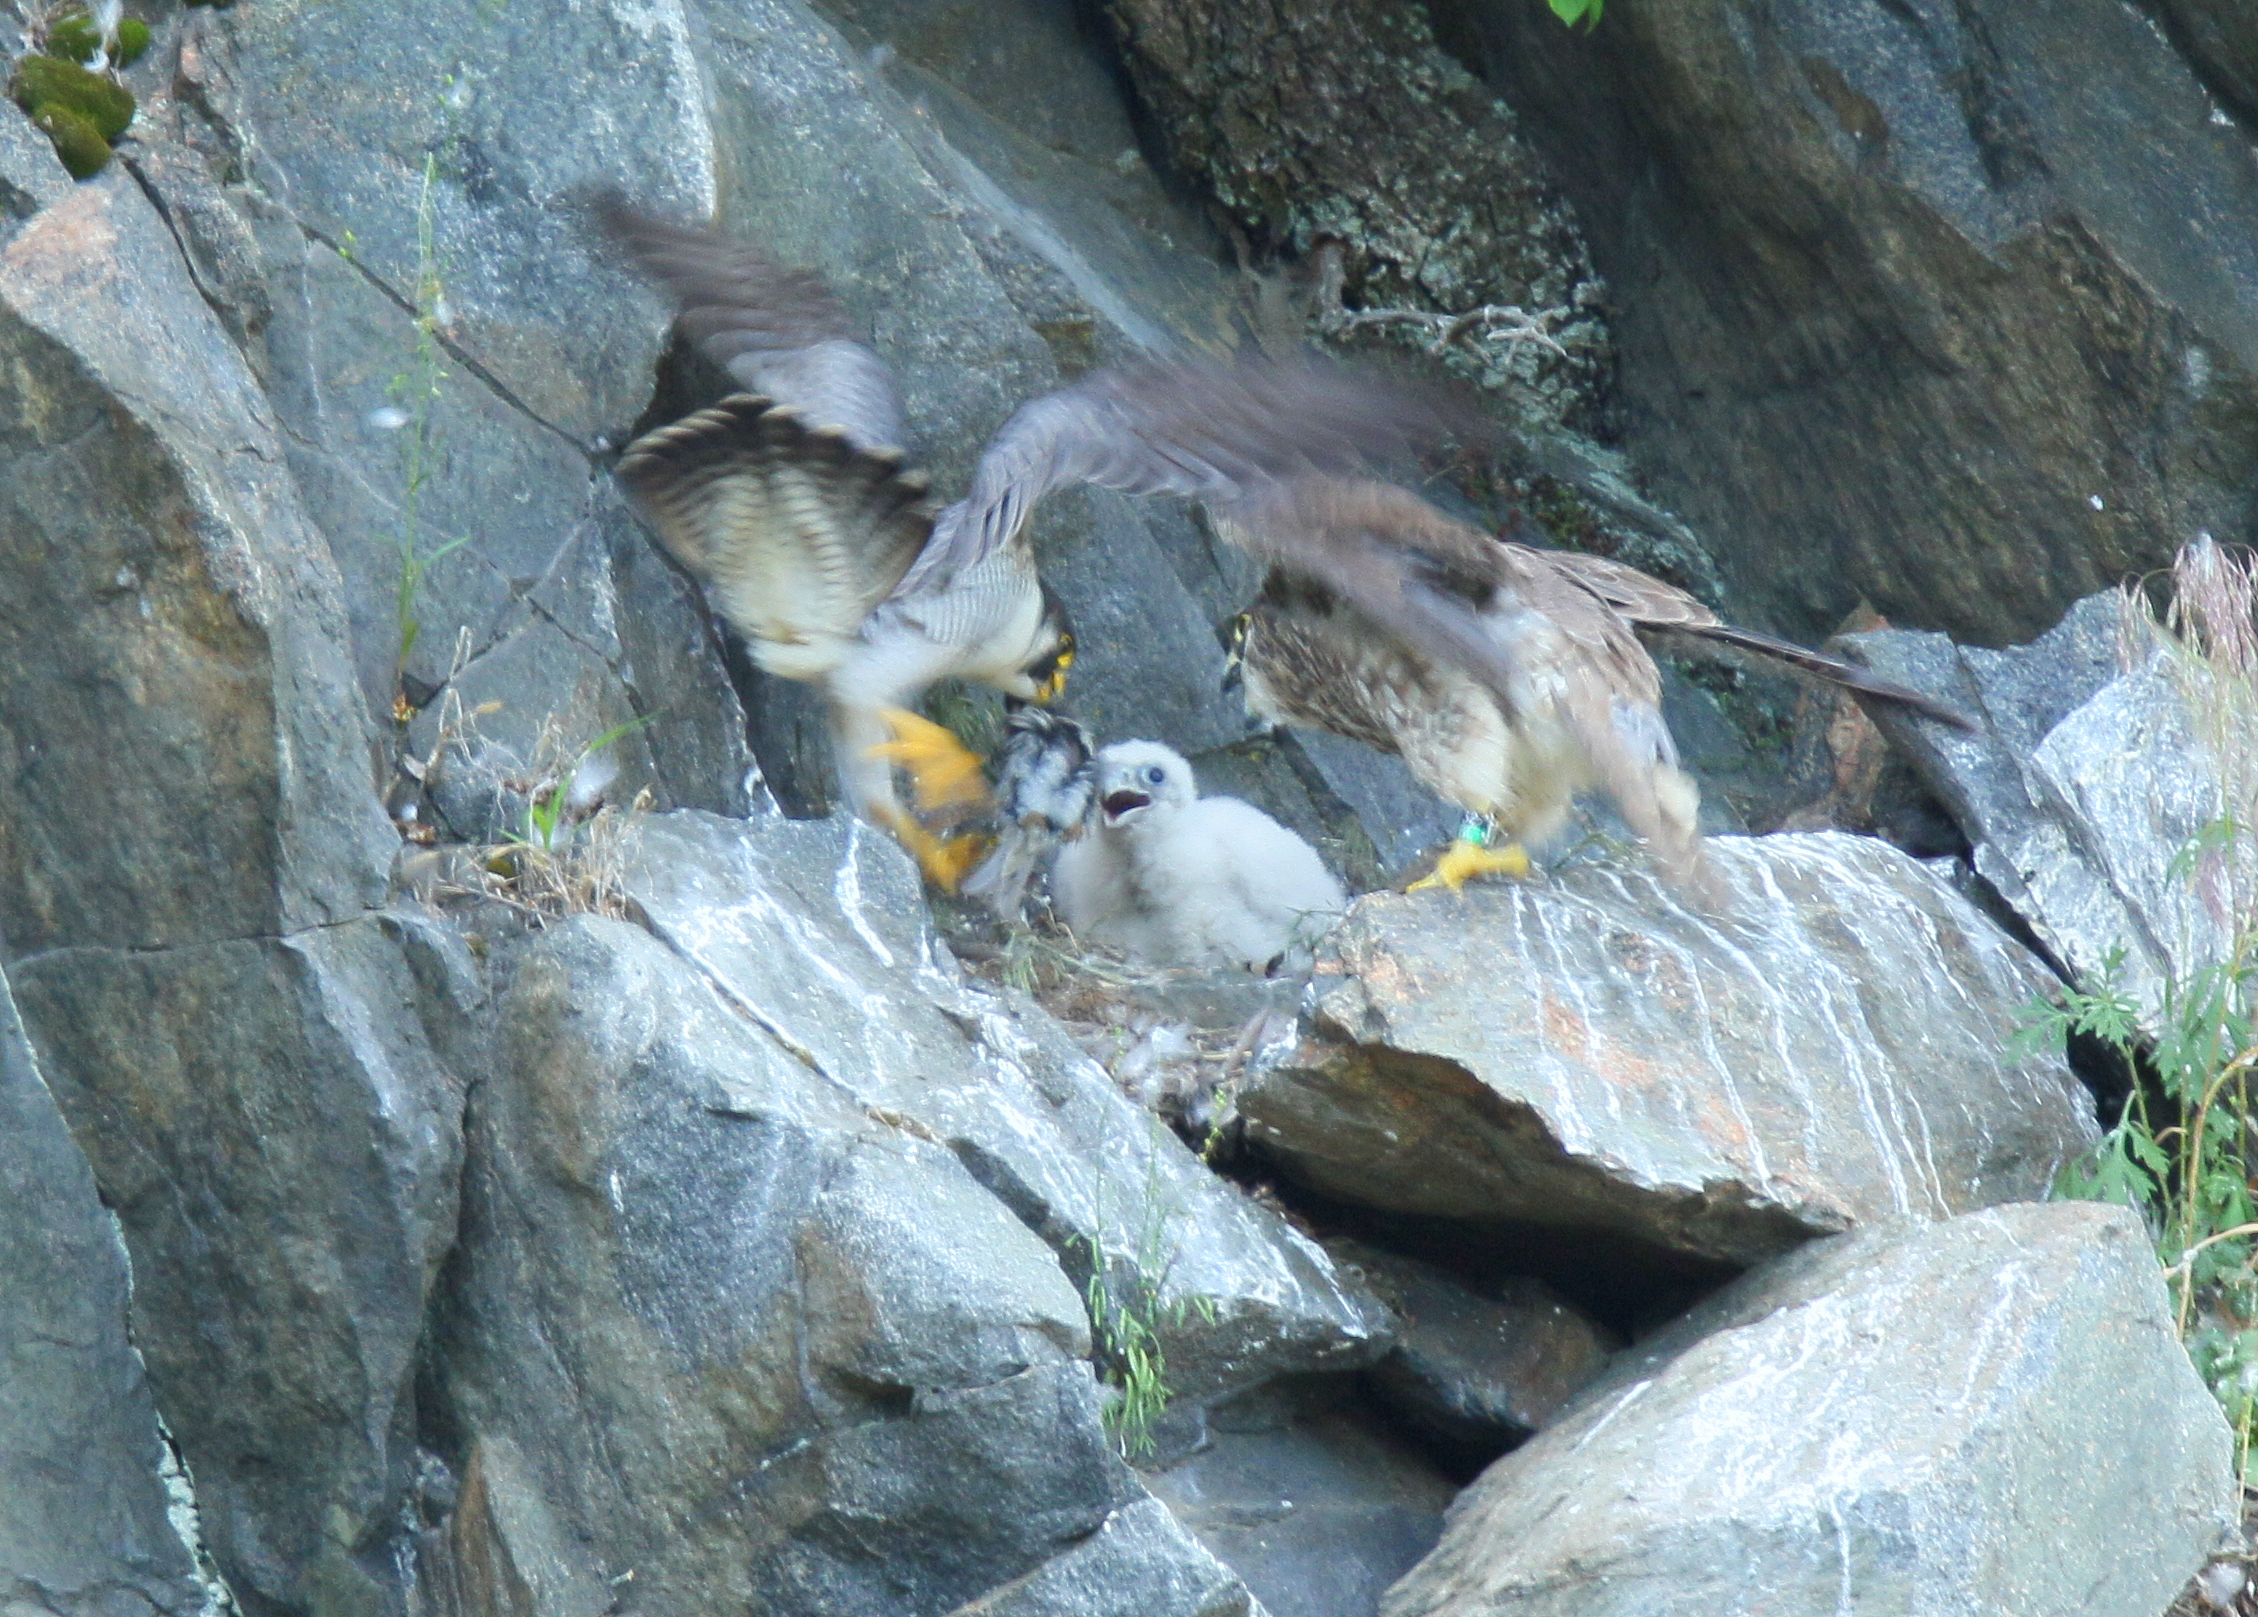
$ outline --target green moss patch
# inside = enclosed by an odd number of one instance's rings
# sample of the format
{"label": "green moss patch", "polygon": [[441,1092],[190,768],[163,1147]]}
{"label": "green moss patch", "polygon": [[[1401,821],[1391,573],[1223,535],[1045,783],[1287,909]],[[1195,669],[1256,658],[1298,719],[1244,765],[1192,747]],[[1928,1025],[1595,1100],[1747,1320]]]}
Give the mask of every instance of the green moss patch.
{"label": "green moss patch", "polygon": [[135,99],[129,90],[74,63],[48,54],[31,54],[19,60],[10,87],[11,98],[46,132],[67,169],[78,179],[88,178],[106,165],[112,143],[128,129],[135,114]]}

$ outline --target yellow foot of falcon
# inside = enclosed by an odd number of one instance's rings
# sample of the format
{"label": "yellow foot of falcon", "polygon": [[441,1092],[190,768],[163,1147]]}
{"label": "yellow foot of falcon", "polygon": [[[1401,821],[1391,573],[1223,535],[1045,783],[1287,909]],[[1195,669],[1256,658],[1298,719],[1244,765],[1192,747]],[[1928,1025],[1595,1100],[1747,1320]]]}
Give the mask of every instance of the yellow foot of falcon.
{"label": "yellow foot of falcon", "polygon": [[895,738],[870,748],[871,756],[898,763],[911,777],[919,810],[928,813],[983,805],[989,794],[981,760],[944,727],[905,709],[887,708],[881,711]]}
{"label": "yellow foot of falcon", "polygon": [[926,878],[945,891],[953,893],[994,844],[992,837],[970,834],[944,838],[927,829],[907,813],[896,810],[882,815],[891,831],[916,860]]}
{"label": "yellow foot of falcon", "polygon": [[1443,886],[1457,893],[1469,879],[1477,876],[1501,874],[1516,878],[1526,877],[1532,867],[1527,853],[1518,843],[1510,842],[1496,849],[1462,835],[1449,845],[1429,875],[1408,885],[1407,892],[1415,892]]}

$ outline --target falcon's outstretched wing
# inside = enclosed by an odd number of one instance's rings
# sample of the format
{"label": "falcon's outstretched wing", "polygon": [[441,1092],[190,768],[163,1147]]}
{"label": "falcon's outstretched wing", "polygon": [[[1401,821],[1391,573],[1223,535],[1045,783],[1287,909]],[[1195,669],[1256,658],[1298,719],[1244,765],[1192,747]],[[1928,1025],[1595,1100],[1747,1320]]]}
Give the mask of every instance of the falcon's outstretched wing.
{"label": "falcon's outstretched wing", "polygon": [[1107,368],[1020,407],[983,450],[966,497],[940,514],[932,543],[901,584],[904,592],[941,586],[1015,538],[1043,496],[1082,482],[1129,494],[1170,494],[1226,508],[1283,479],[1355,469],[1445,436],[1488,430],[1486,421],[1444,393],[1302,363],[1186,361]]}
{"label": "falcon's outstretched wing", "polygon": [[811,426],[836,428],[857,448],[874,451],[902,449],[905,435],[898,389],[890,369],[860,338],[845,308],[819,274],[778,265],[756,249],[728,240],[706,227],[677,224],[642,213],[613,195],[592,204],[602,227],[645,275],[669,293],[678,308],[681,327],[708,357],[728,371],[744,387],[803,417]]}

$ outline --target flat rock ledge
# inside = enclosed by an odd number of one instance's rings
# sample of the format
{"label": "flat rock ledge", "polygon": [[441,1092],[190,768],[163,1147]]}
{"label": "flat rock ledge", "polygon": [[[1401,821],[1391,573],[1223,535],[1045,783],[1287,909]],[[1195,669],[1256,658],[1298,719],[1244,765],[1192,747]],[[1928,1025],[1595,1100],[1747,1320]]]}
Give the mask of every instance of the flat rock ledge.
{"label": "flat rock ledge", "polygon": [[1727,897],[1718,915],[1695,913],[1635,862],[1576,867],[1547,882],[1361,900],[1330,943],[1337,978],[1318,977],[1311,1042],[1241,1098],[1251,1140],[1325,1195],[1401,1214],[1612,1231],[1697,1256],[1744,1264],[1893,1213],[1933,1218],[2045,1194],[2059,1165],[2095,1138],[2087,1100],[2058,1055],[2012,1058],[2008,1045],[2028,1006],[2053,983],[2036,959],[1919,863],[1875,840],[1825,833],[1711,840],[1711,855]]}

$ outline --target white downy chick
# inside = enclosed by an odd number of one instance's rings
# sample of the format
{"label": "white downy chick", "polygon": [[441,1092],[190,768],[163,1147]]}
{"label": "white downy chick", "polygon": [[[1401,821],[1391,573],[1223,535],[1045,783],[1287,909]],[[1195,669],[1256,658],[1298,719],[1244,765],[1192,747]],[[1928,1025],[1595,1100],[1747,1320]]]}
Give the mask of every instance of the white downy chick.
{"label": "white downy chick", "polygon": [[1082,941],[1114,947],[1139,964],[1167,967],[1240,967],[1257,972],[1306,966],[1316,940],[1347,908],[1347,894],[1307,842],[1250,804],[1228,796],[1201,798],[1189,763],[1179,754],[1158,742],[1126,741],[1104,747],[1097,756],[1098,804],[1092,831],[1062,849],[1052,869],[1052,893],[1061,917]]}

